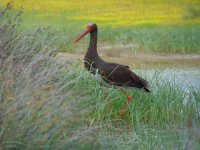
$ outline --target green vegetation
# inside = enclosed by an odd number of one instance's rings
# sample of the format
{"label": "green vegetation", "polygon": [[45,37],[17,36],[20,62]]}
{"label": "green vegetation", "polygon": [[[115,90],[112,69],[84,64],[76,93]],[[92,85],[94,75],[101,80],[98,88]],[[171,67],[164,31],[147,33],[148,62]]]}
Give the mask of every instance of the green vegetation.
{"label": "green vegetation", "polygon": [[126,99],[119,90],[114,88],[109,89],[109,98],[104,95],[104,90],[97,81],[92,80],[90,74],[81,67],[80,64],[70,64],[60,65],[56,54],[59,52],[55,43],[59,41],[57,34],[48,29],[42,28],[20,32],[19,28],[21,21],[20,17],[21,11],[13,16],[8,7],[0,10],[0,76],[0,149],[86,149],[187,149],[200,149],[199,136],[197,129],[199,126],[199,109],[200,95],[199,91],[193,90],[194,99],[190,105],[183,105],[183,100],[185,97],[185,93],[172,83],[168,81],[158,82],[159,73],[151,77],[147,77],[151,83],[152,94],[146,94],[140,91],[134,90],[127,90],[133,95],[133,99],[125,116],[119,120],[118,116],[122,106]]}
{"label": "green vegetation", "polygon": [[120,44],[118,43],[125,44],[130,43],[136,46],[132,49],[135,51],[153,52],[174,53],[200,53],[200,41],[199,43],[200,35],[200,26],[192,25],[194,26],[154,26],[146,25],[144,26],[135,27],[133,28],[129,27],[125,28],[109,29],[100,29],[100,40],[105,41],[109,41],[109,39],[113,39],[110,41],[114,44]]}
{"label": "green vegetation", "polygon": [[[115,45],[119,43],[135,45],[134,51],[150,52],[177,53],[187,54],[190,53],[200,53],[200,10],[200,2],[197,0],[179,0],[175,1],[167,0],[168,1],[158,0],[154,1],[150,0],[147,6],[146,1],[140,0],[133,1],[131,0],[121,0],[117,1],[113,0],[108,1],[104,0],[86,1],[77,0],[75,4],[73,0],[61,0],[57,1],[53,0],[28,0],[30,1],[22,0],[13,0],[15,9],[18,9],[22,6],[25,12],[22,16],[22,21],[21,30],[36,28],[39,26],[50,26],[53,30],[57,30],[60,34],[60,39],[57,44],[61,44],[65,46],[60,51],[71,52],[75,51],[75,47],[71,43],[75,36],[83,31],[89,22],[93,22],[97,23],[99,27],[99,39],[100,45],[104,44]],[[5,0],[2,3],[4,7],[9,0]],[[84,42],[81,46],[86,47]]]}

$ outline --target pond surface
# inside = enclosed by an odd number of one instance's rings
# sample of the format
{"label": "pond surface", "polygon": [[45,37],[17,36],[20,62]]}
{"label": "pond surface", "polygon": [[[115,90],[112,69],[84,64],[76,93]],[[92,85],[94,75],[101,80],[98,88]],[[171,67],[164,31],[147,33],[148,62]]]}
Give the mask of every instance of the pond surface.
{"label": "pond surface", "polygon": [[149,77],[149,79],[152,79],[155,75],[157,79],[158,77],[159,82],[166,82],[164,81],[170,82],[181,89],[185,94],[184,95],[183,103],[186,105],[190,103],[194,102],[194,96],[192,91],[200,92],[200,67],[198,68],[180,68],[174,69],[176,68],[155,69],[143,70],[142,73],[144,73],[148,78],[147,77],[147,81]]}
{"label": "pond surface", "polygon": [[189,90],[191,89],[200,90],[200,67],[198,68],[180,68],[174,69],[169,68],[163,69],[156,69],[148,70],[144,71],[150,78],[156,74],[158,74],[158,77],[161,82],[164,80],[165,80],[169,81],[178,86],[183,90]]}

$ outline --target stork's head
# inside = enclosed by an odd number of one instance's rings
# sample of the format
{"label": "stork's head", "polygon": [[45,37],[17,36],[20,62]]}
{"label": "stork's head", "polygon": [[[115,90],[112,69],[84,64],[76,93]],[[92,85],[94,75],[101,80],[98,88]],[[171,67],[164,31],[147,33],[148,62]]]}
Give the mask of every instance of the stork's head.
{"label": "stork's head", "polygon": [[97,30],[97,25],[93,23],[92,23],[88,25],[85,31],[74,40],[73,43],[74,44],[84,37],[84,36],[93,31]]}

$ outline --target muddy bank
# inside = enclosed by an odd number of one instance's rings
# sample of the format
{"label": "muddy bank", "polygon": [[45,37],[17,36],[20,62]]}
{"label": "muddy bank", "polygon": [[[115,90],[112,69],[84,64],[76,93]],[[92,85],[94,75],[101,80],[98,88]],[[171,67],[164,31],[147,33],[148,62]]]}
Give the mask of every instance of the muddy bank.
{"label": "muddy bank", "polygon": [[[174,68],[179,67],[200,67],[200,54],[189,54],[185,55],[177,54],[156,54],[138,53],[122,50],[124,51],[109,51],[106,50],[99,52],[99,54],[104,60],[123,64],[128,65],[133,68],[152,68],[159,67],[161,68],[166,67],[170,67]],[[84,54],[83,52],[79,53],[72,53],[74,54],[66,53],[59,53],[58,56],[58,63],[64,64],[67,63],[79,62],[83,62]]]}

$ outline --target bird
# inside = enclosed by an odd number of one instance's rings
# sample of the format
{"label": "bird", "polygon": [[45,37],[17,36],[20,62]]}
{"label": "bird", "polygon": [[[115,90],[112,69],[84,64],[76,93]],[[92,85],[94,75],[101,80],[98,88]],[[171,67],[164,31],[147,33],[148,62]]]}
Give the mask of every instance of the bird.
{"label": "bird", "polygon": [[99,55],[97,51],[97,45],[98,29],[97,24],[93,23],[90,23],[87,27],[85,31],[76,38],[73,42],[73,44],[77,43],[80,40],[85,36],[90,33],[90,39],[88,48],[84,58],[84,65],[87,70],[92,74],[93,74],[98,81],[101,81],[110,86],[119,87],[119,88],[127,98],[127,103],[125,103],[120,113],[120,116],[124,115],[127,109],[129,103],[131,102],[132,98],[124,89],[125,88],[137,88],[142,90],[145,92],[150,93],[148,80],[147,81],[132,71],[129,66],[121,64],[110,62],[108,62],[102,59]]}

